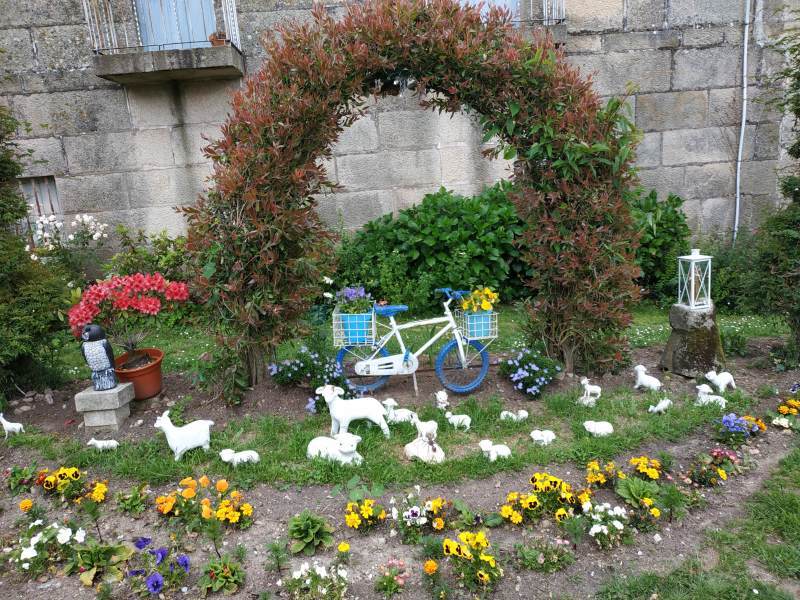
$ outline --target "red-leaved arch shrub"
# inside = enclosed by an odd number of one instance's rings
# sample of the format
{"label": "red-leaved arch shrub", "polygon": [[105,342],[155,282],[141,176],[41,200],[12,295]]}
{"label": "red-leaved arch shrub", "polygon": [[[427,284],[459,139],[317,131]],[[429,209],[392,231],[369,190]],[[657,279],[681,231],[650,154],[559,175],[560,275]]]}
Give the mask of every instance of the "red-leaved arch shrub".
{"label": "red-leaved arch shrub", "polygon": [[414,76],[426,107],[453,112],[465,110],[479,115],[487,137],[498,136],[501,143],[492,153],[518,158],[516,180],[524,186],[514,202],[529,228],[524,240],[527,258],[537,273],[529,283],[537,332],[556,356],[565,360],[567,368],[590,347],[612,355],[619,350],[617,338],[628,321],[627,304],[635,296],[633,256],[635,234],[621,192],[629,182],[634,132],[616,102],[603,108],[587,80],[581,78],[547,38],[526,42],[511,25],[509,13],[493,8],[482,18],[479,9],[450,0],[377,0],[349,6],[346,16],[337,21],[318,6],[311,23],[282,25],[264,37],[268,60],[234,97],[231,114],[222,130],[222,138],[205,150],[214,163],[212,190],[193,207],[185,209],[190,226],[189,246],[200,264],[196,286],[216,309],[231,345],[248,361],[251,383],[261,375],[264,352],[295,333],[298,319],[313,302],[327,260],[331,238],[318,218],[314,196],[330,183],[321,164],[342,131],[362,114],[366,98],[401,73]]}

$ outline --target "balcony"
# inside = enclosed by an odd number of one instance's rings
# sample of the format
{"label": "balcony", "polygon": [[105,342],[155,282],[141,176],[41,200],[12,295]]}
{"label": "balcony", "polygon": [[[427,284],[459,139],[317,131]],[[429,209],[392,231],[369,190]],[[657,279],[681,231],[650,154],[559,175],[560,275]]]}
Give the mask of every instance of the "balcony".
{"label": "balcony", "polygon": [[241,51],[235,0],[81,0],[93,47],[95,75],[121,84],[148,83],[172,80],[238,78],[245,74],[245,61]]}
{"label": "balcony", "polygon": [[521,25],[533,31],[546,29],[552,36],[557,45],[565,42],[567,33],[565,0],[520,0],[519,9],[519,20]]}

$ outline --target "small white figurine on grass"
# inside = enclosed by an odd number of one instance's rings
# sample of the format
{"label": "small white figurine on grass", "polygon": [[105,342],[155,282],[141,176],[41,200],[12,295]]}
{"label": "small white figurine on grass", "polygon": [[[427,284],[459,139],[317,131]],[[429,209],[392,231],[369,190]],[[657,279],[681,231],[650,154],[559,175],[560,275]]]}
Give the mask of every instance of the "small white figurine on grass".
{"label": "small white figurine on grass", "polygon": [[727,401],[724,397],[713,394],[713,389],[706,384],[702,384],[696,387],[698,395],[694,405],[701,406],[705,406],[715,404],[721,408],[725,410]]}
{"label": "small white figurine on grass", "polygon": [[556,436],[554,432],[550,430],[537,430],[532,431],[530,435],[533,441],[537,444],[543,446],[547,446],[555,440]]}
{"label": "small white figurine on grass", "polygon": [[634,369],[636,376],[636,381],[633,389],[643,389],[651,391],[659,391],[663,384],[655,377],[646,374],[648,369],[642,365],[637,365]]}
{"label": "small white figurine on grass", "polygon": [[672,401],[668,398],[664,398],[655,405],[650,405],[648,409],[648,413],[659,414],[663,414],[673,405]]}
{"label": "small white figurine on grass", "polygon": [[309,443],[307,449],[307,457],[310,459],[315,458],[319,458],[345,465],[359,465],[363,462],[363,458],[357,451],[357,445],[361,441],[361,437],[350,433],[342,433],[329,437],[322,436],[312,439]]}
{"label": "small white figurine on grass", "polygon": [[412,459],[417,459],[429,464],[437,464],[445,461],[445,455],[442,449],[436,442],[438,430],[438,424],[435,420],[427,421],[420,421],[416,418],[414,422],[418,432],[418,438],[404,446],[404,452],[407,458]]}
{"label": "small white figurine on grass", "polygon": [[92,438],[87,442],[87,446],[93,447],[99,451],[115,450],[119,447],[119,443],[115,440],[96,440],[95,438]]}
{"label": "small white figurine on grass", "polygon": [[465,432],[470,430],[471,424],[471,416],[464,414],[455,414],[455,415],[448,411],[445,413],[445,417],[452,426],[456,429],[463,428]]}
{"label": "small white figurine on grass", "polygon": [[737,388],[733,377],[730,372],[725,371],[718,373],[714,370],[712,370],[705,374],[705,378],[713,384],[717,389],[719,393],[724,393],[729,386],[734,390]]}
{"label": "small white figurine on grass", "polygon": [[528,411],[521,409],[514,413],[514,412],[505,410],[500,413],[500,420],[510,421],[515,422],[521,422],[527,419],[529,415]]}
{"label": "small white figurine on grass", "polygon": [[449,405],[447,392],[444,390],[440,390],[435,393],[436,407],[440,410],[446,410]]}
{"label": "small white figurine on grass", "polygon": [[210,447],[210,430],[215,422],[208,420],[197,420],[181,427],[176,427],[171,421],[169,417],[169,410],[167,410],[161,416],[157,417],[154,427],[164,432],[169,446],[174,453],[175,461],[179,461],[185,452],[192,449],[200,447],[207,451]]}
{"label": "small white figurine on grass", "polygon": [[244,463],[258,463],[260,460],[260,456],[256,451],[248,450],[237,452],[229,448],[227,448],[220,451],[219,456],[222,461],[230,464],[235,467]]}
{"label": "small white figurine on grass", "polygon": [[506,444],[494,444],[491,440],[485,439],[479,442],[479,446],[484,455],[488,458],[490,462],[494,462],[499,458],[511,458],[511,450]]}
{"label": "small white figurine on grass", "polygon": [[605,437],[614,433],[613,425],[609,422],[605,421],[590,421],[585,421],[583,425],[586,431],[596,437]]}
{"label": "small white figurine on grass", "polygon": [[0,425],[1,423],[5,434],[5,439],[7,439],[10,434],[24,433],[24,429],[23,424],[19,423],[10,422],[5,419],[2,412],[0,415]]}
{"label": "small white figurine on grass", "polygon": [[322,396],[328,406],[331,417],[331,436],[348,431],[349,425],[352,421],[366,419],[379,426],[386,438],[390,438],[390,432],[385,419],[386,410],[382,404],[374,398],[365,397],[348,400],[343,399],[344,392],[342,388],[328,384],[317,388],[316,394]]}
{"label": "small white figurine on grass", "polygon": [[386,408],[387,414],[386,421],[390,424],[401,423],[405,422],[412,423],[417,416],[415,412],[404,408],[397,408],[398,404],[393,398],[388,398],[381,403]]}
{"label": "small white figurine on grass", "polygon": [[583,395],[577,400],[578,404],[588,407],[593,407],[596,405],[596,401],[601,397],[601,386],[590,384],[588,378],[582,377],[579,381],[583,387],[584,391]]}

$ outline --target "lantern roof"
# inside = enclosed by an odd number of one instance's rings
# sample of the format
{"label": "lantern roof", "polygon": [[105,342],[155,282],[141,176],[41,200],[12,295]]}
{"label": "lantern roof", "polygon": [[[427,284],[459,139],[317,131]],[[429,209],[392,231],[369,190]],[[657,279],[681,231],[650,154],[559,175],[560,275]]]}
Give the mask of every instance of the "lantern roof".
{"label": "lantern roof", "polygon": [[708,260],[713,257],[709,255],[705,255],[701,254],[699,249],[692,249],[691,254],[677,257],[681,260],[695,260],[693,261],[702,260]]}

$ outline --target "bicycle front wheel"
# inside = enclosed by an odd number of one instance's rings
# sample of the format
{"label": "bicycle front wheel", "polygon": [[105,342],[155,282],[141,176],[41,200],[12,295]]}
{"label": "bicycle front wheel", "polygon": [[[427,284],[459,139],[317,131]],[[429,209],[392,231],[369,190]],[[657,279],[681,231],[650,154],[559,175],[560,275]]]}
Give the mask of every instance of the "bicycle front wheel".
{"label": "bicycle front wheel", "polygon": [[[355,391],[362,394],[375,391],[384,385],[388,380],[388,375],[379,377],[373,376],[364,376],[356,374],[354,367],[358,361],[369,359],[375,351],[371,347],[359,346],[347,346],[340,349],[336,356],[336,360],[338,365],[349,384]],[[390,355],[384,346],[378,350],[378,355],[386,357]]]}
{"label": "bicycle front wheel", "polygon": [[476,340],[464,341],[465,364],[462,364],[459,354],[457,340],[452,340],[443,347],[436,359],[435,368],[436,373],[443,386],[450,391],[457,393],[470,393],[480,386],[488,372],[489,366],[489,358],[488,353],[482,344]]}

